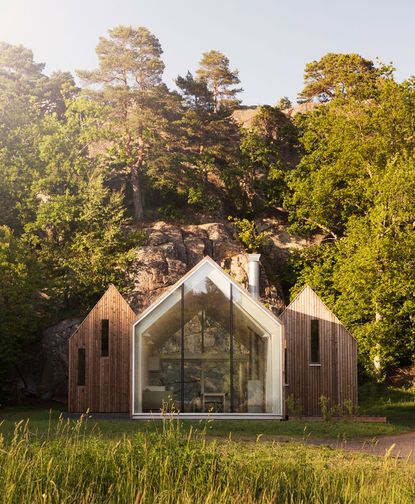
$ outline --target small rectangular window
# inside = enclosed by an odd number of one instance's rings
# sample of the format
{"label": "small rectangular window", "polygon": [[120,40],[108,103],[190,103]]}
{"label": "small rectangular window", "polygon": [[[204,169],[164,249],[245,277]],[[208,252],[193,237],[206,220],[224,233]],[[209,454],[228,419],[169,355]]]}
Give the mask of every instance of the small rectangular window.
{"label": "small rectangular window", "polygon": [[109,354],[109,320],[104,318],[101,322],[101,356],[106,358]]}
{"label": "small rectangular window", "polygon": [[284,384],[287,385],[288,383],[288,372],[287,374],[288,368],[288,356],[287,347],[285,347],[284,350]]}
{"label": "small rectangular window", "polygon": [[320,351],[319,328],[319,320],[314,319],[316,320],[311,320],[311,358],[310,362],[314,364],[316,364],[320,363]]}
{"label": "small rectangular window", "polygon": [[78,386],[85,386],[86,370],[86,355],[85,348],[78,348]]}

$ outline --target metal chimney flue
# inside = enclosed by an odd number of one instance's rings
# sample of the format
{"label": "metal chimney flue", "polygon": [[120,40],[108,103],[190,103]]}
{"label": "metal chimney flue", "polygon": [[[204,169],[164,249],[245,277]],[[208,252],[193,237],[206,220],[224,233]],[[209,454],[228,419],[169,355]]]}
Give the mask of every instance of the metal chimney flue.
{"label": "metal chimney flue", "polygon": [[260,254],[247,254],[248,258],[248,289],[252,296],[257,299],[259,298],[259,266]]}

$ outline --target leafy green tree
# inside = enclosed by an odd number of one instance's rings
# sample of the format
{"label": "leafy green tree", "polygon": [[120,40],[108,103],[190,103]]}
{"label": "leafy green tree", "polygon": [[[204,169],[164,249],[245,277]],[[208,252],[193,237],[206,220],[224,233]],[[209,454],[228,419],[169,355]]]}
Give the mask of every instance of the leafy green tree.
{"label": "leafy green tree", "polygon": [[0,377],[3,377],[9,366],[18,365],[24,355],[24,347],[34,340],[39,324],[39,318],[36,312],[36,291],[41,285],[41,278],[38,265],[32,252],[24,242],[13,234],[10,228],[0,225],[0,354]]}
{"label": "leafy green tree", "polygon": [[415,239],[413,228],[415,220],[415,161],[412,156],[402,155],[389,162],[383,174],[378,174],[371,193],[373,204],[365,216],[353,216],[348,220],[343,239],[327,243],[302,252],[300,261],[294,261],[299,273],[296,290],[306,282],[316,289],[358,339],[362,362],[369,374],[376,374],[373,365],[374,357],[380,358],[382,378],[398,367],[411,364],[415,356],[415,322],[413,314],[415,309],[415,274],[413,266],[414,261]]}
{"label": "leafy green tree", "polygon": [[42,125],[44,118],[51,114],[63,114],[65,109],[65,98],[76,95],[76,89],[69,73],[55,74],[48,78],[42,72],[45,64],[34,63],[32,52],[22,46],[15,46],[0,42],[0,177],[2,181],[0,185],[0,222],[21,233],[25,222],[33,218],[33,200],[32,187],[34,182],[42,176],[44,165],[39,154],[39,146],[42,136]]}
{"label": "leafy green tree", "polygon": [[45,284],[57,307],[70,308],[74,306],[88,307],[111,282],[123,288],[126,282],[125,271],[133,249],[141,243],[142,237],[140,233],[127,233],[128,220],[125,216],[125,209],[122,202],[122,195],[110,191],[104,184],[101,175],[93,175],[87,182],[79,187],[77,193],[68,191],[51,196],[40,205],[35,221],[26,225],[26,238],[37,253],[39,259],[49,274],[45,279]]}
{"label": "leafy green tree", "polygon": [[298,97],[300,101],[307,101],[316,100],[320,102],[327,102],[339,96],[354,96],[359,99],[371,98],[377,87],[377,82],[379,78],[390,78],[392,74],[393,68],[382,64],[377,68],[373,62],[355,53],[347,54],[328,53],[319,60],[311,62],[306,65],[304,77],[305,83],[304,89],[299,93]]}
{"label": "leafy green tree", "polygon": [[242,88],[234,87],[241,83],[238,76],[238,70],[231,70],[229,65],[230,63],[228,58],[220,52],[215,50],[212,50],[204,53],[199,63],[199,67],[196,72],[197,77],[200,81],[205,82],[208,88],[213,94],[215,112],[218,112],[221,107],[230,108],[237,106],[240,102],[235,96],[242,91]]}
{"label": "leafy green tree", "polygon": [[354,215],[364,215],[372,205],[372,189],[376,179],[376,175],[384,171],[388,161],[414,147],[415,135],[413,116],[415,101],[414,87],[411,83],[396,84],[392,79],[378,79],[376,94],[373,99],[360,101],[353,96],[336,98],[326,105],[318,107],[312,112],[297,117],[296,122],[299,129],[303,155],[296,169],[288,174],[287,182],[291,192],[285,202],[285,206],[291,213],[290,218],[297,230],[323,230],[335,239],[342,235],[349,218]]}
{"label": "leafy green tree", "polygon": [[247,210],[252,212],[281,207],[286,189],[286,176],[288,171],[294,167],[298,160],[296,152],[297,136],[297,130],[290,120],[278,107],[262,106],[254,119],[250,128],[244,130],[240,146],[242,157],[243,174],[241,180],[246,198]]}

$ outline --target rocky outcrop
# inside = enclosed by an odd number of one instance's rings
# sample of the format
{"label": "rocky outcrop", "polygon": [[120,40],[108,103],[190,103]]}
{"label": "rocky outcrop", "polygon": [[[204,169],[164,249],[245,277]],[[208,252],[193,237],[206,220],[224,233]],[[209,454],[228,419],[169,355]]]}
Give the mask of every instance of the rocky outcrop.
{"label": "rocky outcrop", "polygon": [[[128,300],[135,311],[139,313],[161,295],[167,288],[175,283],[204,257],[208,255],[230,274],[239,283],[246,286],[247,282],[247,258],[242,246],[236,237],[232,226],[221,223],[181,226],[161,222],[157,222],[144,230],[148,237],[147,244],[137,250],[135,259],[128,273],[130,278],[131,286],[128,296]],[[278,311],[283,305],[280,289],[275,284],[271,284],[263,268],[261,279],[261,290],[268,305]]]}
{"label": "rocky outcrop", "polygon": [[11,370],[11,374],[2,386],[2,390],[15,399],[26,396],[37,397],[41,399],[49,399],[66,402],[67,396],[68,368],[68,340],[80,323],[81,319],[76,318],[64,320],[53,326],[48,328],[43,331],[41,340],[27,349],[27,353],[30,357],[23,365]]}
{"label": "rocky outcrop", "polygon": [[[232,116],[237,123],[243,128],[249,129],[253,126],[255,118],[261,110],[261,106],[254,106],[250,107],[245,107],[237,109],[233,112]],[[312,111],[317,107],[323,105],[318,102],[307,102],[305,103],[297,104],[291,107],[282,110],[282,113],[288,117],[293,118],[298,114],[304,114],[308,113]]]}

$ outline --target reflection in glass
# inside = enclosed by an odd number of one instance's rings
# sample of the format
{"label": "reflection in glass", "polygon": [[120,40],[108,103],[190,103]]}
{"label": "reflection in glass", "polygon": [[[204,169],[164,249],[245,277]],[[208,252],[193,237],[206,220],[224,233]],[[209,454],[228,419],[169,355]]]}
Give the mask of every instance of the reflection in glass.
{"label": "reflection in glass", "polygon": [[184,402],[183,406],[185,412],[230,412],[230,347],[229,320],[230,306],[229,302],[230,286],[223,276],[218,277],[217,270],[206,264],[197,274],[184,284]]}
{"label": "reflection in glass", "polygon": [[141,323],[136,326],[136,347],[139,346],[139,351],[135,354],[142,357],[136,360],[136,369],[140,371],[141,383],[141,398],[138,388],[136,389],[135,410],[145,412],[158,412],[162,409],[170,409],[179,410],[181,403],[181,296],[180,289],[175,291],[162,303],[147,316]]}
{"label": "reflection in glass", "polygon": [[227,277],[209,263],[205,264],[136,325],[135,332],[135,389],[134,412],[158,412],[164,407],[188,413],[271,413],[276,402],[278,380],[276,369],[274,380],[272,370],[273,351],[270,344],[271,336],[277,334],[277,325],[263,309],[247,295],[233,286]]}

